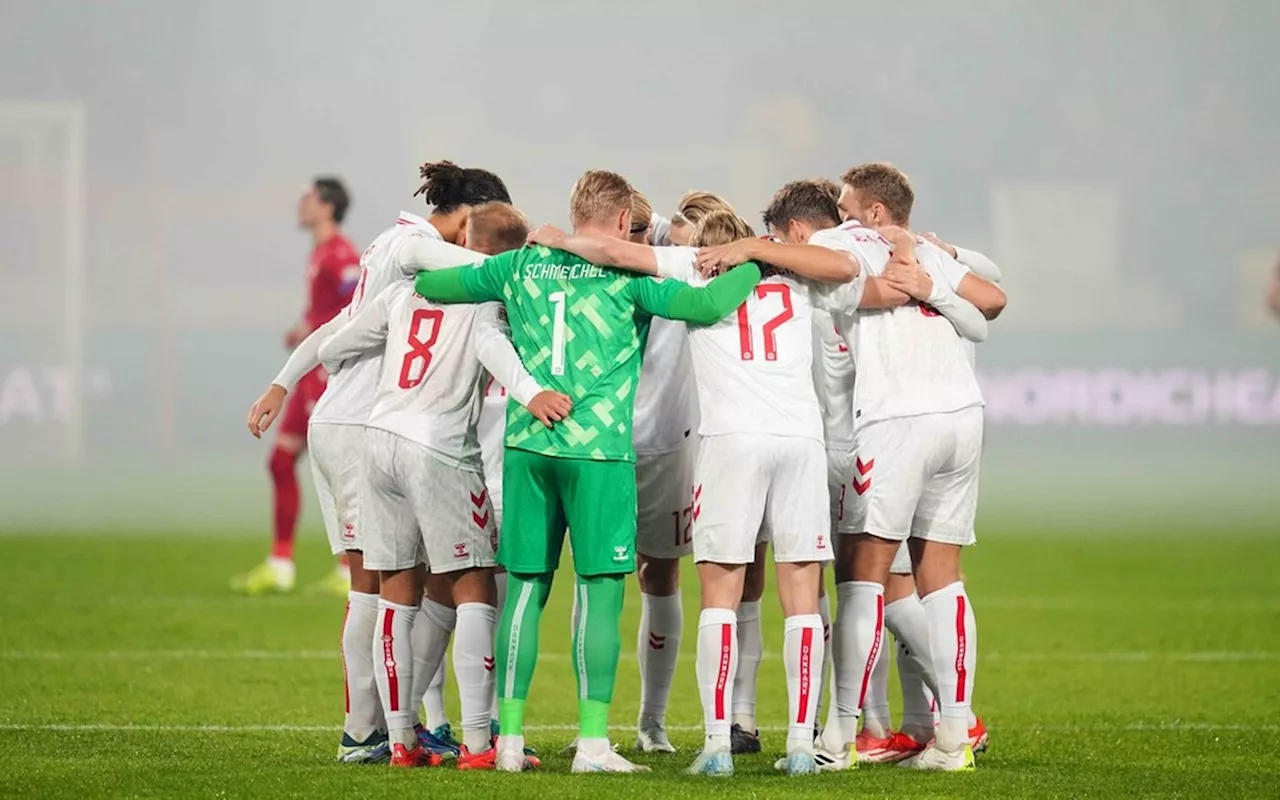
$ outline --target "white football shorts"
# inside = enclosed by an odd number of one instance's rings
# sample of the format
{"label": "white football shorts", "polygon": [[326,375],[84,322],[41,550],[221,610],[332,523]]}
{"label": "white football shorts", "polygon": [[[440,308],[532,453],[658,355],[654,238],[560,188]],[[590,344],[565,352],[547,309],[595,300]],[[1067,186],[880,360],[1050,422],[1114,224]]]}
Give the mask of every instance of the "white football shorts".
{"label": "white football shorts", "polygon": [[309,457],[319,503],[332,553],[337,556],[347,551],[359,551],[363,549],[359,521],[359,504],[365,472],[365,430],[363,425],[317,423],[309,426],[307,437]]}
{"label": "white football shorts", "polygon": [[637,456],[636,467],[637,501],[637,533],[636,552],[651,558],[678,559],[688,555],[693,551],[692,541],[693,483],[698,454],[698,443],[695,437],[682,448],[670,453]]}
{"label": "white football shorts", "polygon": [[695,560],[727,564],[751,564],[757,541],[771,541],[776,562],[830,561],[833,557],[823,480],[826,465],[822,442],[807,438],[752,434],[727,434],[703,438],[700,446],[695,474],[693,517],[693,547]]}
{"label": "white football shorts", "polygon": [[832,523],[837,533],[868,533],[883,538],[900,541],[911,537],[951,544],[968,545],[975,541],[974,524],[978,500],[979,466],[983,437],[983,408],[973,407],[953,412],[879,420],[856,430],[854,450],[846,455],[831,454],[828,479]]}
{"label": "white football shorts", "polygon": [[445,573],[470,568],[494,566],[497,540],[496,522],[481,472],[462,469],[439,460],[428,448],[390,432],[371,428],[366,429],[368,472],[361,508],[365,522],[364,565],[369,570],[391,571],[407,569],[424,562],[432,573]]}

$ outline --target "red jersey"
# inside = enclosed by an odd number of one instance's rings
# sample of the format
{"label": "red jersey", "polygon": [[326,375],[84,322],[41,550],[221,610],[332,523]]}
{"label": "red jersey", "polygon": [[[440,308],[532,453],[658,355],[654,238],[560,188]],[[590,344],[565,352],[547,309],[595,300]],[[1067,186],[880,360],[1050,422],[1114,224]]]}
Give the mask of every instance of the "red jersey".
{"label": "red jersey", "polygon": [[325,242],[316,246],[309,259],[307,272],[308,292],[308,306],[305,313],[305,320],[310,329],[314,330],[331,319],[349,303],[360,276],[359,253],[349,239],[341,234],[337,234]]}

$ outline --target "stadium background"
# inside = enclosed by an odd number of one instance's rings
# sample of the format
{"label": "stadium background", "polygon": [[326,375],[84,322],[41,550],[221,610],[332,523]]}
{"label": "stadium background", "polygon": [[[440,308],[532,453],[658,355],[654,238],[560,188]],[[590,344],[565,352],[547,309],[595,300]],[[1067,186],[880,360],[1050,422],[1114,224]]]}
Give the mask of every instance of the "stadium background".
{"label": "stadium background", "polygon": [[[979,354],[990,405],[983,496],[983,523],[1015,527],[1113,526],[1119,516],[1262,526],[1278,518],[1279,327],[1262,309],[1280,218],[1280,105],[1269,53],[1280,7],[1170,0],[1116,3],[920,2],[885,12],[868,3],[794,2],[783,9],[730,2],[654,2],[602,11],[596,3],[508,4],[137,2],[7,2],[0,51],[0,406],[0,529],[266,530],[265,449],[243,432],[244,411],[282,360],[281,332],[300,312],[307,241],[294,225],[295,196],[314,173],[340,173],[354,191],[348,231],[362,247],[411,201],[419,161],[444,158],[495,169],[533,220],[564,223],[569,185],[588,166],[621,170],[666,213],[686,188],[722,191],[754,225],[772,190],[796,176],[834,175],[859,160],[890,159],[908,171],[919,193],[914,225],[993,256],[1003,267],[1012,304]],[[82,248],[79,311],[67,271],[75,248]],[[36,103],[61,103],[53,123],[29,121]],[[65,117],[82,120],[83,150],[76,143]],[[318,532],[318,515],[308,506],[303,524]]]}

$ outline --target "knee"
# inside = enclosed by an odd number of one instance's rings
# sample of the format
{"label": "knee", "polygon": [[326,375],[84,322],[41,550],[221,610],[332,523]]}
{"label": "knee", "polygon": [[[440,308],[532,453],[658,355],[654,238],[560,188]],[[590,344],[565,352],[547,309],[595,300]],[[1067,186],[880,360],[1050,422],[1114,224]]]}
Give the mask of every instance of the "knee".
{"label": "knee", "polygon": [[651,596],[671,596],[677,592],[679,585],[679,561],[675,559],[652,559],[641,556],[637,571],[637,578],[642,592]]}
{"label": "knee", "polygon": [[276,446],[268,459],[268,468],[274,480],[279,481],[293,480],[294,476],[294,470],[297,454]]}

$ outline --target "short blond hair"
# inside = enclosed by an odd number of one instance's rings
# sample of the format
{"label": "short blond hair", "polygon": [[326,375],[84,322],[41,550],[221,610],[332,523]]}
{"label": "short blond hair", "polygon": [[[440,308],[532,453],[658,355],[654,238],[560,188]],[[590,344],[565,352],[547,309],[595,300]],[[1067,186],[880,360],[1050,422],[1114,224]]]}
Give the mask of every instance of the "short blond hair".
{"label": "short blond hair", "polygon": [[627,180],[618,173],[601,170],[589,170],[581,176],[574,186],[570,198],[570,221],[576,226],[590,222],[604,222],[622,211],[630,211],[632,206],[633,189]]}
{"label": "short blond hair", "polygon": [[710,213],[698,223],[690,240],[690,247],[711,247],[726,244],[746,238],[755,238],[755,231],[735,213],[721,210]]}
{"label": "short blond hair", "polygon": [[494,255],[511,250],[518,249],[524,245],[530,230],[530,225],[525,215],[513,206],[502,202],[490,202],[471,209],[467,224],[467,244],[470,249],[490,255]]}
{"label": "short blond hair", "polygon": [[860,199],[869,203],[879,202],[885,207],[894,223],[903,226],[908,225],[914,202],[914,193],[907,175],[891,163],[883,162],[869,162],[850,168],[841,179],[860,195]]}
{"label": "short blond hair", "polygon": [[672,219],[673,224],[695,226],[709,215],[715,212],[727,212],[731,214],[737,213],[731,204],[722,197],[711,192],[700,190],[689,190],[680,200]]}
{"label": "short blond hair", "polygon": [[647,231],[651,225],[653,212],[651,204],[643,193],[637,189],[633,189],[631,207],[631,218],[630,231],[634,236]]}

